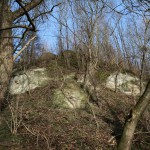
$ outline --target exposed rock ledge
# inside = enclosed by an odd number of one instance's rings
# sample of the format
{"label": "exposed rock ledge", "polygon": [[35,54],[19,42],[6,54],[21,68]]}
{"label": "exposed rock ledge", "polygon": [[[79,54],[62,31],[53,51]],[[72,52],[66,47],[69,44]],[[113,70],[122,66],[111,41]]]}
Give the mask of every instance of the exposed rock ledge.
{"label": "exposed rock ledge", "polygon": [[[111,89],[115,91],[115,90],[119,90],[119,91],[128,95],[131,95],[135,96],[140,95],[140,82],[139,78],[136,77],[127,73],[120,73],[116,72],[112,74],[107,78],[106,83],[106,87]],[[142,83],[142,89],[144,89],[144,83]]]}
{"label": "exposed rock ledge", "polygon": [[[75,79],[74,81],[75,74],[73,73],[68,75],[64,75],[63,79],[59,79],[63,81],[63,85],[60,87],[56,88],[53,92],[52,97],[54,106],[58,107],[73,108],[79,108],[84,107],[88,99],[89,94],[96,103],[96,98],[98,93],[99,93],[100,88],[100,84],[95,87],[89,82],[87,82],[86,89],[83,90],[80,86],[80,83],[82,86],[83,79],[83,75],[80,75],[77,81]],[[46,68],[36,68],[38,69],[33,69],[25,71],[17,72],[11,80],[10,85],[10,94],[14,95],[15,94],[21,94],[34,89],[38,87],[42,87],[48,84],[49,84],[50,80],[55,80],[54,78],[50,77],[50,76]],[[140,82],[138,78],[134,76],[130,75],[126,73],[125,74],[116,72],[112,74],[107,78],[106,83],[106,87],[112,89],[112,90],[116,90],[116,89],[128,95],[132,95],[136,96],[140,94]]]}
{"label": "exposed rock ledge", "polygon": [[48,73],[46,69],[47,68],[39,68],[35,69],[29,70],[17,72],[11,80],[10,83],[10,94],[15,95],[13,94],[17,94],[26,93],[24,92],[29,91],[35,89],[35,88],[45,86],[51,79],[48,75]]}
{"label": "exposed rock ledge", "polygon": [[[86,104],[87,100],[88,97],[86,92],[83,90],[82,90],[80,86],[74,79],[75,74],[74,73],[70,73],[72,74],[66,75],[61,79],[59,80],[63,80],[61,86],[53,90],[53,94],[51,95],[52,99],[52,105],[55,107],[57,107],[62,108],[60,107],[67,108],[84,108]],[[28,70],[24,72],[24,71],[19,72],[15,74],[10,83],[10,94],[14,95],[15,94],[19,94],[24,93],[27,91],[29,91],[34,89],[38,87],[42,87],[48,84],[49,84],[50,80],[57,80],[48,76],[50,75],[46,69],[47,68],[38,68],[36,69]]]}

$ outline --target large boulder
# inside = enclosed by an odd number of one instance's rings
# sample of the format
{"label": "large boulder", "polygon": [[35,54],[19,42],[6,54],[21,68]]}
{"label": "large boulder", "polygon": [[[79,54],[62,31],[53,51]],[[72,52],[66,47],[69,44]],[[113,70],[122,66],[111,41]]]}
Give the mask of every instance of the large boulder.
{"label": "large boulder", "polygon": [[114,90],[118,90],[128,95],[131,95],[136,96],[140,94],[140,82],[139,78],[136,77],[127,73],[118,73],[116,72],[112,74],[107,78],[106,83],[106,87]]}
{"label": "large boulder", "polygon": [[55,89],[53,92],[52,100],[53,102],[53,106],[55,107],[72,108],[84,108],[86,104],[88,97],[87,93],[85,92],[84,91],[76,82],[72,80],[69,80],[63,84],[63,86],[58,89]]}
{"label": "large boulder", "polygon": [[36,68],[38,69],[33,69],[25,71],[17,72],[18,73],[14,74],[14,78],[13,76],[10,82],[10,94],[17,94],[26,93],[24,92],[29,91],[35,89],[35,88],[44,86],[49,83],[47,82],[51,80],[51,79],[48,75],[48,73],[46,69],[47,68]]}
{"label": "large boulder", "polygon": [[[59,78],[60,87],[56,87],[52,90],[52,94],[51,96],[52,100],[52,104],[51,106],[59,108],[84,108],[86,104],[88,97],[87,93],[86,93],[74,79],[75,74],[73,73],[69,73],[71,74],[64,75],[64,76]],[[48,72],[46,68],[38,68],[36,69],[32,69],[24,71],[18,72],[17,72],[11,80],[10,85],[10,94],[14,95],[15,94],[19,94],[24,93],[27,91],[33,90],[34,89],[38,87],[42,87],[50,83],[51,80],[55,81],[55,78],[51,77],[50,78],[49,71]]]}

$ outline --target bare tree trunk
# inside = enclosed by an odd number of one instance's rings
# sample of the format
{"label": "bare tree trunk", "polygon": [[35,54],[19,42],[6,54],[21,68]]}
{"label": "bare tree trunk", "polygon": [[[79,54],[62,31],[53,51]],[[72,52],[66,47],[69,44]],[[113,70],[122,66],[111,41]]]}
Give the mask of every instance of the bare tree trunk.
{"label": "bare tree trunk", "polygon": [[141,60],[142,58],[141,63],[140,77],[140,94],[142,91],[143,84],[142,86],[143,80],[144,71],[145,63],[145,52],[143,51],[142,57]]}
{"label": "bare tree trunk", "polygon": [[[12,33],[11,29],[9,30],[1,30],[0,33],[0,108],[1,108],[3,100],[4,100],[7,89],[9,82],[13,67],[13,50]],[[0,20],[0,28],[4,28],[12,26],[11,13],[11,12],[7,4],[8,2],[8,0],[1,0],[0,3],[0,15],[1,13]]]}
{"label": "bare tree trunk", "polygon": [[130,150],[131,148],[132,141],[134,134],[135,129],[140,118],[140,117],[143,113],[147,107],[150,103],[150,79],[145,90],[142,96],[141,96],[139,100],[133,109],[131,110],[129,115],[127,119],[125,124],[124,129],[120,142],[118,146],[118,150]]}

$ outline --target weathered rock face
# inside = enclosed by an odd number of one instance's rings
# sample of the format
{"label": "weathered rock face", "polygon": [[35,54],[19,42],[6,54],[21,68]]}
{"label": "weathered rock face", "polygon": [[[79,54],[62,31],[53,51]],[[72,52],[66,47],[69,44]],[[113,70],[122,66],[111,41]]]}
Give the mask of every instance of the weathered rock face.
{"label": "weathered rock face", "polygon": [[117,72],[113,74],[108,77],[106,81],[106,87],[111,89],[116,90],[116,89],[128,95],[131,95],[136,96],[140,94],[140,82],[138,78],[134,76],[132,76],[129,74],[117,73]]}
{"label": "weathered rock face", "polygon": [[53,106],[58,107],[69,108],[67,107],[72,108],[84,108],[86,104],[88,96],[80,87],[75,81],[71,80],[67,82],[60,88],[55,90],[54,89],[53,96]]}
{"label": "weathered rock face", "polygon": [[[66,75],[62,78],[60,78],[60,84],[62,81],[62,85],[60,88],[56,88],[53,90],[53,94],[51,95],[52,101],[52,107],[63,108],[84,108],[87,102],[87,98],[88,98],[87,94],[74,79],[75,74],[73,73]],[[28,70],[24,72],[22,71],[15,74],[10,83],[10,94],[14,95],[15,94],[19,94],[24,93],[27,91],[29,91],[35,89],[35,88],[44,86],[48,84],[49,84],[50,80],[55,80],[54,78],[50,78],[46,69],[47,68],[40,68],[36,69]]]}
{"label": "weathered rock face", "polygon": [[37,87],[46,86],[44,85],[48,84],[48,81],[52,79],[48,77],[48,74],[45,68],[37,68],[39,69],[34,69],[25,71],[25,72],[23,71],[16,73],[14,77],[11,79],[10,84],[10,94],[17,94],[26,93],[24,92],[29,91],[36,88]]}
{"label": "weathered rock face", "polygon": [[[59,108],[83,108],[86,106],[89,95],[91,96],[94,101],[96,101],[98,92],[100,88],[100,84],[95,87],[87,80],[86,84],[83,90],[79,85],[83,85],[84,81],[84,75],[79,75],[79,77],[77,77],[77,80],[74,80],[75,75],[76,74],[72,73],[70,74],[65,75],[62,77],[60,77],[59,81],[61,84],[61,86],[57,88],[53,89],[52,96],[51,94],[52,102],[52,106]],[[10,83],[10,94],[19,94],[24,93],[27,91],[33,90],[33,89],[47,85],[51,80],[55,81],[55,78],[49,76],[49,72],[44,68],[38,68],[36,69],[35,69],[24,71],[19,72],[15,74]],[[130,75],[126,73],[127,74],[119,73],[114,73],[108,77],[106,83],[106,87],[115,90],[117,89],[126,94],[135,96],[140,94],[140,83],[138,78]]]}

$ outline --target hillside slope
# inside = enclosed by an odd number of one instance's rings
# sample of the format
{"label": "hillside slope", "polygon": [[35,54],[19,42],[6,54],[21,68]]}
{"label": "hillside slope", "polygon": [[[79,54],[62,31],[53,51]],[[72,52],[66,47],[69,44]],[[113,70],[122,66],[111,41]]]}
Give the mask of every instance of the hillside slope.
{"label": "hillside slope", "polygon": [[[67,149],[74,150],[80,149],[81,150],[86,149],[101,150],[116,149],[117,144],[121,135],[126,116],[131,108],[135,105],[136,101],[136,97],[128,96],[120,92],[115,92],[105,87],[102,81],[106,78],[105,76],[109,72],[102,70],[99,81],[97,76],[95,78],[99,86],[99,90],[97,98],[98,105],[91,99],[87,99],[87,104],[85,108],[77,109],[67,109],[59,107],[54,107],[52,101],[52,91],[60,86],[63,81],[59,80],[50,81],[47,86],[37,88],[34,90],[19,95],[11,96],[11,101],[9,101],[8,105],[2,112],[0,126],[0,149],[15,150],[32,150],[30,149],[39,150],[63,150]],[[142,117],[138,125],[137,130],[134,137],[132,149],[141,149],[148,150],[150,147],[150,134],[149,130],[150,124],[150,106]],[[69,69],[65,68],[60,65],[56,67],[55,63],[50,62],[49,66],[47,62],[46,66],[50,69],[51,76],[59,76],[55,79],[60,79],[65,74],[75,73],[77,71],[74,69]]]}

